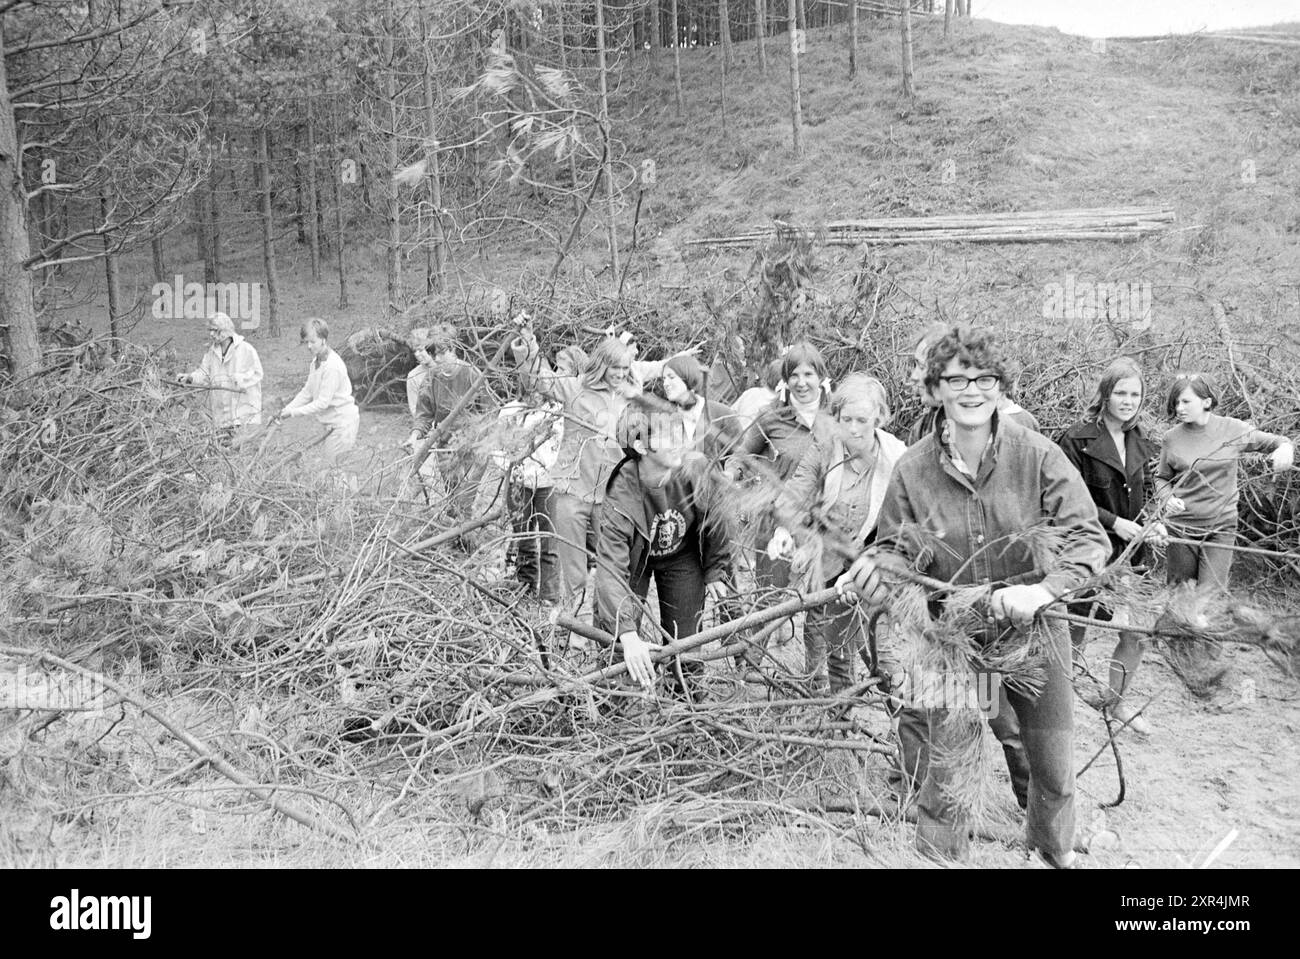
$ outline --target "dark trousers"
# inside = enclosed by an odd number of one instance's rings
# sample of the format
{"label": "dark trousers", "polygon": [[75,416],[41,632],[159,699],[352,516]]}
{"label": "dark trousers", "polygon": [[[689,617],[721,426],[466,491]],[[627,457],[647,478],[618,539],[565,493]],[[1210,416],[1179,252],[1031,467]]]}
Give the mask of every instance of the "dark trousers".
{"label": "dark trousers", "polygon": [[[639,576],[630,585],[638,597],[645,599],[653,575],[657,591],[661,624],[666,632],[676,640],[697,634],[706,599],[704,573],[697,552],[693,549],[687,549],[673,557],[648,564]],[[675,657],[672,667],[671,687],[678,693],[694,698],[692,688],[703,675],[704,664],[699,662],[687,663]]]}
{"label": "dark trousers", "polygon": [[[1023,755],[1027,763],[1026,842],[1032,848],[1041,849],[1059,859],[1072,851],[1075,826],[1073,748],[1073,693],[1070,677],[1069,641],[1067,631],[1057,623],[1047,627],[1044,639],[1049,648],[1046,682],[1036,698],[1006,690],[998,705],[1009,704],[1023,739]],[[969,848],[968,824],[961,821],[957,809],[943,791],[948,772],[931,761],[924,775],[918,802],[917,844],[923,851],[947,858],[965,859]],[[925,744],[932,750],[944,748],[949,731],[944,728],[945,709],[925,709]],[[1010,750],[1004,740],[1004,751],[1011,762]]]}
{"label": "dark trousers", "polygon": [[516,548],[516,577],[528,587],[529,591],[544,600],[557,601],[559,597],[558,558],[553,532],[553,487],[530,488],[519,484],[511,484],[509,492],[509,507]]}

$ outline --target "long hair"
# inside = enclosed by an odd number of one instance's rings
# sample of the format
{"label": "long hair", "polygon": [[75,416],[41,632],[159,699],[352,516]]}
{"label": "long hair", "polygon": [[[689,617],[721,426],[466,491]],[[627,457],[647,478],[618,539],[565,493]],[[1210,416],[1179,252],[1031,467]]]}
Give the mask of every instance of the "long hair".
{"label": "long hair", "polygon": [[[812,367],[822,384],[821,402],[824,406],[829,391],[827,387],[827,364],[820,350],[808,341],[800,341],[791,345],[782,358],[781,363],[781,385],[786,384],[793,373],[799,366],[806,364]],[[790,401],[787,389],[782,401],[788,406]]]}
{"label": "long hair", "polygon": [[631,363],[632,347],[615,337],[606,337],[591,353],[582,371],[583,386],[589,389],[601,386],[610,367],[619,363]]}
{"label": "long hair", "polygon": [[[1098,384],[1097,392],[1086,413],[1090,420],[1101,421],[1111,395],[1118,383],[1123,379],[1136,378],[1142,385],[1142,402],[1146,397],[1146,385],[1142,370],[1136,360],[1127,356],[1121,356],[1113,359],[1104,372]],[[1138,412],[1130,419],[1121,425],[1126,431],[1136,424]]]}

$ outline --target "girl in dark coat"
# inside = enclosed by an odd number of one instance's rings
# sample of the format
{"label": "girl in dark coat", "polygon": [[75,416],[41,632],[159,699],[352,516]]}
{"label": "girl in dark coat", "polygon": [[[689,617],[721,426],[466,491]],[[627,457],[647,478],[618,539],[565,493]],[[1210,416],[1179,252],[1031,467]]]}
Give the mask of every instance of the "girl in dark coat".
{"label": "girl in dark coat", "polygon": [[[1079,471],[1097,507],[1099,519],[1111,542],[1110,564],[1116,561],[1131,541],[1143,531],[1140,520],[1152,487],[1152,461],[1157,449],[1143,434],[1136,421],[1145,392],[1141,368],[1127,356],[1114,360],[1101,377],[1096,398],[1083,419],[1066,431],[1059,444]],[[1110,669],[1106,704],[1112,716],[1141,733],[1149,732],[1149,725],[1124,698],[1140,665],[1143,647],[1141,634],[1120,630]],[[1126,623],[1127,611],[1089,603],[1072,604],[1071,612]],[[1081,651],[1086,637],[1085,627],[1071,623],[1070,630],[1074,648]],[[1158,522],[1149,529],[1144,541],[1160,543],[1168,533]],[[1140,548],[1128,556],[1129,563],[1140,567],[1143,556]]]}

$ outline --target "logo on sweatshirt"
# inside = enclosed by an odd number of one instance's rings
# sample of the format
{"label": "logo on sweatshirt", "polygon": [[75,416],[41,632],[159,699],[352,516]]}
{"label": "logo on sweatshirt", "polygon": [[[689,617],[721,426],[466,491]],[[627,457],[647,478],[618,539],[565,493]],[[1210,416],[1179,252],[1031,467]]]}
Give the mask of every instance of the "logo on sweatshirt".
{"label": "logo on sweatshirt", "polygon": [[661,513],[657,513],[652,522],[650,533],[650,542],[651,556],[655,557],[671,555],[680,548],[687,532],[687,524],[683,515],[675,509],[670,508]]}

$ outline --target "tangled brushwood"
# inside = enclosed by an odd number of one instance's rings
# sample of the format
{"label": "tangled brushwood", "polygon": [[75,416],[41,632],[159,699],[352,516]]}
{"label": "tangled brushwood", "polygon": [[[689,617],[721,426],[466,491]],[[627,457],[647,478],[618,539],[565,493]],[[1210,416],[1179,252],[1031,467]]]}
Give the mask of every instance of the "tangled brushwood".
{"label": "tangled brushwood", "polygon": [[[677,647],[708,664],[696,702],[643,693],[628,682],[605,637],[585,660],[560,651],[568,629],[493,571],[505,536],[498,504],[455,516],[455,493],[441,509],[410,492],[409,461],[379,462],[349,484],[303,478],[302,451],[261,432],[237,448],[218,440],[194,393],[163,382],[151,357],[130,348],[102,371],[69,370],[6,404],[0,424],[0,632],[0,664],[96,677],[109,690],[103,715],[36,709],[0,713],[0,794],[13,814],[0,823],[0,852],[15,862],[49,862],[53,825],[111,824],[133,804],[174,801],[227,814],[275,813],[340,841],[378,847],[399,834],[530,837],[616,822],[658,848],[810,820],[869,851],[870,838],[834,815],[846,812],[898,817],[883,785],[893,748],[878,680],[866,679],[836,699],[816,694],[802,674],[802,651],[769,647],[760,664],[765,685],[747,682],[732,660],[811,604],[828,602],[835,593],[746,593],[703,632]],[[1022,647],[972,650],[962,618],[978,614],[981,590],[949,591],[948,612],[931,624],[925,605],[932,585],[903,593],[895,607],[913,661],[957,671],[978,663],[1032,689],[1041,659]],[[1189,617],[1159,592],[1123,592],[1152,623],[1164,612],[1164,638],[1258,643],[1289,668],[1296,658],[1292,626],[1240,605],[1204,607]],[[935,761],[964,769],[955,797],[979,820],[990,778],[978,757],[983,725],[973,721]],[[491,429],[488,416],[452,438],[463,458],[480,455]],[[753,508],[764,493],[732,497],[735,509]]]}

